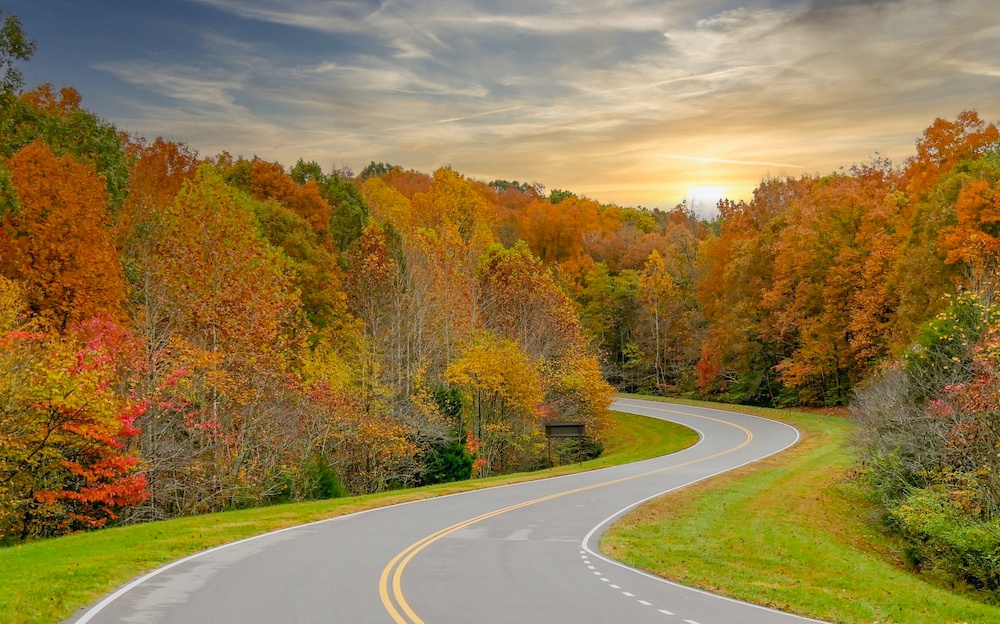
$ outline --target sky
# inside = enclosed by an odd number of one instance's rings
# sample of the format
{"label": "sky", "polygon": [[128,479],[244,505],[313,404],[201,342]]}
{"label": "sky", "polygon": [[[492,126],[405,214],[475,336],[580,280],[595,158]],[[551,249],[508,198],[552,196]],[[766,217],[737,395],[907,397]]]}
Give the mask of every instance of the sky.
{"label": "sky", "polygon": [[299,159],[358,171],[373,160],[429,172],[446,165],[474,179],[534,182],[618,205],[670,208],[685,199],[704,209],[721,196],[746,200],[763,177],[828,173],[884,155],[899,163],[911,156],[923,130],[937,118],[953,119],[961,110],[976,109],[988,122],[1000,119],[1000,15],[995,0],[843,0],[730,2],[705,0],[503,0],[273,0],[0,0],[0,10],[17,15],[38,46],[33,59],[21,65],[27,85],[73,86],[81,92],[84,106],[128,132],[184,142],[207,157],[223,151],[293,164]]}

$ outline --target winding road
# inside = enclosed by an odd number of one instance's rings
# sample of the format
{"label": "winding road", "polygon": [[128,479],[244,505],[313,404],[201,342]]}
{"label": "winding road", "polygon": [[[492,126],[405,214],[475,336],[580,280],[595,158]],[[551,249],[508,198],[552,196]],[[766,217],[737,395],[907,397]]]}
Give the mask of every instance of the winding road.
{"label": "winding road", "polygon": [[673,421],[698,430],[702,439],[693,447],[672,455],[601,470],[401,504],[278,531],[200,553],[161,568],[125,586],[73,618],[78,624],[115,622],[138,623],[394,623],[398,624],[499,623],[567,623],[750,624],[806,622],[811,620],[685,588],[616,563],[599,554],[596,542],[610,523],[643,501],[779,452],[798,441],[798,432],[790,426],[761,418],[712,409],[621,398],[613,409]]}

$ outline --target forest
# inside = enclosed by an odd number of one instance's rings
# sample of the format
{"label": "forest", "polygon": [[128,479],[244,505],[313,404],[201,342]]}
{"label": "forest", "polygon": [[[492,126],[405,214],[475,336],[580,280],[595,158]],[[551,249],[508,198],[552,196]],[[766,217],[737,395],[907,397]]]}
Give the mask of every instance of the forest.
{"label": "forest", "polygon": [[0,527],[7,542],[100,526],[282,501],[332,496],[539,468],[546,462],[542,423],[557,420],[583,421],[597,444],[612,393],[574,307],[549,268],[524,242],[503,245],[500,233],[510,217],[494,188],[445,168],[428,175],[372,163],[360,176],[301,161],[289,169],[277,163],[222,154],[204,159],[182,144],[127,136],[81,106],[78,92],[46,86],[3,100],[0,181],[0,415]]}
{"label": "forest", "polygon": [[544,422],[583,421],[590,435],[587,452],[596,454],[615,390],[773,406],[848,406],[862,424],[862,472],[889,525],[914,544],[913,561],[981,588],[998,589],[998,576],[981,558],[1000,551],[1000,513],[998,319],[993,298],[1000,247],[1000,134],[972,110],[930,123],[903,164],[877,157],[830,174],[763,179],[748,201],[721,200],[713,217],[700,216],[684,204],[668,210],[613,205],[532,182],[472,179],[446,166],[429,174],[374,160],[359,173],[300,160],[291,165],[230,153],[204,156],[182,143],[127,134],[83,106],[80,92],[44,84],[26,92],[10,74],[0,88],[0,544],[92,528],[285,501],[314,499],[542,468],[545,464]]}

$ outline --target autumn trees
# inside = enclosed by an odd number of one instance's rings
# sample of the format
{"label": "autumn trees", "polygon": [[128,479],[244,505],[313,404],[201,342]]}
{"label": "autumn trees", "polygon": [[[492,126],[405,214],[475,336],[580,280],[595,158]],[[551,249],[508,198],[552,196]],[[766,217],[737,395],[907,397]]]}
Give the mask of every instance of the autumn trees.
{"label": "autumn trees", "polygon": [[699,287],[708,327],[701,364],[704,388],[742,400],[773,403],[840,404],[848,401],[854,388],[909,345],[919,326],[945,306],[946,297],[960,289],[991,289],[994,258],[990,163],[996,158],[997,129],[967,111],[952,122],[937,119],[917,145],[917,155],[900,169],[879,158],[836,175],[764,182],[748,204],[723,204],[718,235],[707,238],[703,248],[705,272]]}
{"label": "autumn trees", "polygon": [[467,416],[469,432],[478,442],[481,461],[479,467],[483,474],[502,471],[504,465],[525,468],[524,461],[537,456],[541,440],[536,421],[540,416],[538,410],[543,400],[542,382],[537,365],[514,340],[500,338],[492,332],[482,332],[471,337],[459,356],[446,370],[446,379],[465,393],[469,407]]}
{"label": "autumn trees", "polygon": [[84,108],[76,90],[43,87],[0,101],[0,439],[0,541],[12,541],[91,527],[271,502],[329,496],[452,479],[481,475],[539,466],[542,421],[555,418],[585,419],[598,434],[611,392],[588,345],[570,298],[559,288],[555,268],[538,260],[525,244],[499,245],[502,205],[494,188],[444,167],[431,176],[390,166],[372,167],[362,177],[301,160],[290,168],[258,158],[202,157],[181,143],[124,136]]}
{"label": "autumn trees", "polygon": [[994,594],[1000,589],[994,558],[1000,542],[997,538],[1000,519],[997,447],[1000,442],[1000,421],[997,400],[1000,378],[998,368],[997,306],[988,293],[966,291],[948,299],[945,309],[922,326],[912,346],[861,390],[852,405],[852,412],[862,422],[861,452],[864,463],[860,481],[883,511],[886,524],[905,543],[911,566],[945,580]]}
{"label": "autumn trees", "polygon": [[998,358],[997,339],[997,221],[994,194],[997,181],[998,134],[995,125],[985,123],[973,112],[964,112],[953,122],[939,119],[926,130],[902,175],[905,186],[896,196],[900,217],[895,222],[903,236],[889,274],[884,316],[895,350],[857,393],[851,410],[862,423],[863,482],[884,512],[887,524],[906,543],[911,565],[951,582],[995,594],[1000,590],[994,559],[998,548],[997,529],[1000,524],[996,459],[1000,436],[997,419]]}
{"label": "autumn trees", "polygon": [[[667,212],[604,205],[562,190],[544,197],[538,187],[497,181],[491,185],[480,210],[498,220],[493,234],[511,250],[522,240],[532,255],[551,271],[560,289],[574,301],[586,337],[602,354],[602,370],[620,389],[696,394],[734,401],[770,404],[845,404],[856,386],[907,345],[918,326],[943,306],[943,296],[960,286],[980,289],[990,278],[997,252],[993,210],[996,179],[991,169],[996,147],[996,128],[967,111],[953,121],[936,120],[917,144],[917,155],[900,168],[880,157],[830,175],[764,180],[748,202],[721,202],[717,219],[705,222],[683,206]],[[417,222],[403,206],[408,195],[418,199],[425,190],[401,192],[383,181],[405,179],[396,167],[383,178],[369,177],[365,185],[375,214],[391,215],[419,231],[438,218],[434,209],[421,203]]]}
{"label": "autumn trees", "polygon": [[[406,194],[413,177],[403,177],[393,168],[378,177],[369,177],[360,187],[372,209],[373,221],[345,257],[352,277],[347,285],[350,305],[365,325],[371,364],[366,366],[373,392],[378,378],[397,394],[387,396],[393,411],[409,421],[420,414],[420,393],[429,388],[434,396],[458,398],[459,406],[438,400],[439,419],[428,419],[422,428],[429,451],[465,441],[479,452],[479,474],[536,466],[541,425],[546,417],[586,417],[597,427],[610,399],[610,388],[598,377],[589,379],[595,391],[578,399],[586,405],[582,410],[569,399],[572,392],[565,376],[590,374],[599,370],[596,359],[586,351],[586,342],[569,298],[558,287],[551,271],[522,243],[508,248],[496,242],[500,211],[493,189],[446,168],[435,172],[425,189]],[[448,387],[459,392],[450,396]]]}
{"label": "autumn trees", "polygon": [[[126,136],[82,107],[79,92],[44,85],[30,92],[0,96],[0,540],[10,541],[126,520],[152,519],[276,501],[305,499],[531,468],[540,466],[542,425],[549,420],[580,420],[599,436],[614,389],[699,396],[768,404],[839,404],[912,344],[920,329],[961,291],[988,298],[994,288],[1000,241],[1000,174],[996,128],[971,113],[933,123],[903,168],[878,159],[833,175],[764,180],[749,202],[724,202],[711,222],[682,205],[668,211],[616,206],[534,184],[475,181],[446,166],[430,174],[374,161],[359,175],[301,160],[289,167],[259,157],[202,156],[180,143]],[[991,385],[993,345],[983,338],[962,369]],[[961,392],[932,387],[926,395],[963,396]]]}

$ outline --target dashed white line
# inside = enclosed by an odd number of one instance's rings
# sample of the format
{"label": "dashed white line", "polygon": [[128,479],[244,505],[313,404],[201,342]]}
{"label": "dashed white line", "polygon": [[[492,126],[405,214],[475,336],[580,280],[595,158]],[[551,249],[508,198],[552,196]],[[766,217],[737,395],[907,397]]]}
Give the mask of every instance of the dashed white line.
{"label": "dashed white line", "polygon": [[[592,565],[587,556],[588,555],[581,555],[582,562],[587,565],[588,569],[592,570],[594,575],[599,577],[602,582],[610,583],[610,581],[607,577],[603,577],[601,572],[596,570],[596,566]],[[637,600],[638,603],[647,606],[653,606],[653,603],[645,600]],[[624,596],[632,598],[636,596],[628,591],[620,591]],[[660,609],[659,612],[668,615],[672,615],[674,614],[664,609]],[[620,590],[620,586],[613,584],[609,584],[610,587]],[[685,620],[689,624],[697,624],[699,623]]]}
{"label": "dashed white line", "polygon": [[[617,590],[621,590],[620,586],[615,584],[611,584],[609,578],[602,576],[601,572],[596,570],[596,566],[591,564],[588,554],[581,550],[581,559],[588,569],[592,571],[594,575],[600,577],[601,582],[609,583],[610,587]],[[675,615],[674,613],[665,609],[658,609],[659,613],[669,616]],[[645,606],[655,606],[647,600],[638,599],[638,603]],[[633,593],[626,591],[621,591],[622,595],[631,598],[636,597]],[[684,620],[684,624],[700,624],[693,620]]]}

